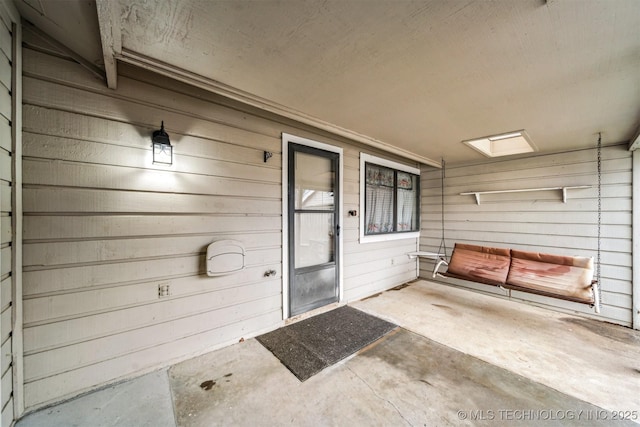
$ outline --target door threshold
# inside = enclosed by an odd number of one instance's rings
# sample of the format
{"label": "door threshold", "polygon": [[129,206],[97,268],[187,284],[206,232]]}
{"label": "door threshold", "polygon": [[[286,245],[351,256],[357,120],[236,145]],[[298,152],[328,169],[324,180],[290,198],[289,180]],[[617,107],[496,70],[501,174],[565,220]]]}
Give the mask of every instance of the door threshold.
{"label": "door threshold", "polygon": [[325,312],[330,311],[343,305],[345,303],[335,302],[326,305],[306,312],[289,318],[285,320],[285,326],[314,316]]}

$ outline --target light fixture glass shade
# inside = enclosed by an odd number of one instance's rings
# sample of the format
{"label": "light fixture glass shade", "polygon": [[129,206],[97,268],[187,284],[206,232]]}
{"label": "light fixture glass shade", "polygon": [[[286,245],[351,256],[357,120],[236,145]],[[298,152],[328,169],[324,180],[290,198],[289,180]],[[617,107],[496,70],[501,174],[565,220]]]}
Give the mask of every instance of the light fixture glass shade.
{"label": "light fixture glass shade", "polygon": [[164,127],[164,122],[162,122],[160,130],[153,132],[152,140],[153,150],[153,164],[163,164],[172,165],[172,147],[170,142],[169,135],[165,132]]}
{"label": "light fixture glass shade", "polygon": [[153,164],[165,164],[172,165],[172,148],[173,148],[170,144],[166,144],[158,142],[153,142]]}

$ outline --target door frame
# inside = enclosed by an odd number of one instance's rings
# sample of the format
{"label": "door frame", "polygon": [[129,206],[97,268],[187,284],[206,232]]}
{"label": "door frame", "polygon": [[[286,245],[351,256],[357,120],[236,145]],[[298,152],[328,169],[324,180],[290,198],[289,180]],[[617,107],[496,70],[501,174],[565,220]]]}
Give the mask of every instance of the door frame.
{"label": "door frame", "polygon": [[[288,187],[289,172],[288,168],[289,148],[289,143],[293,143],[319,149],[339,154],[338,165],[338,181],[335,183],[338,196],[337,216],[341,221],[343,217],[343,162],[343,148],[324,143],[306,138],[284,133],[282,133],[282,249],[282,315],[284,321],[290,317],[289,308],[289,222]],[[338,235],[338,256],[336,260],[338,287],[338,303],[342,302],[344,293],[343,288],[343,243],[344,227],[340,226],[342,231]]]}

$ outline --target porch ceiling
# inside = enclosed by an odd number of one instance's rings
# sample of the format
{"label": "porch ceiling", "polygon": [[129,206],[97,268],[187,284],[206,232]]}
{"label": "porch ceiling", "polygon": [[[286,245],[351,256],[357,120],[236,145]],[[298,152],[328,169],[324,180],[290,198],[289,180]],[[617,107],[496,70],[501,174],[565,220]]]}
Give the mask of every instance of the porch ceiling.
{"label": "porch ceiling", "polygon": [[484,157],[459,141],[524,128],[541,153],[594,146],[600,130],[605,144],[632,140],[640,122],[640,2],[636,0],[426,0],[422,1],[358,0],[298,1],[286,0],[222,1],[174,0],[97,0],[97,6],[85,0],[60,1],[14,0],[25,17],[89,61],[106,66],[110,86],[115,86],[117,61],[135,63],[230,96],[375,145],[398,147],[403,154],[412,153],[425,162],[439,163],[441,157],[450,162],[473,161]]}

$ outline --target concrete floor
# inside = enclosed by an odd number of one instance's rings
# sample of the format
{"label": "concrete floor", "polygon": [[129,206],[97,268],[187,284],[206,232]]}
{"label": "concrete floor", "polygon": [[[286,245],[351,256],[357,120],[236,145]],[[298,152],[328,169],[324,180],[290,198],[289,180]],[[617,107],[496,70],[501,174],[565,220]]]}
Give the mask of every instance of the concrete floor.
{"label": "concrete floor", "polygon": [[638,425],[619,417],[640,420],[640,332],[621,327],[550,311],[425,281],[418,281],[400,290],[392,290],[351,305],[401,326],[376,343],[301,383],[267,350],[253,339],[195,358],[154,373],[89,394],[65,403],[28,415],[17,423],[18,427],[51,426],[144,426],[287,425],[400,425],[423,426],[461,425],[612,425]]}

